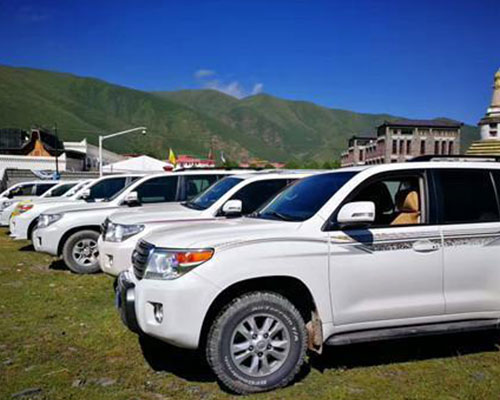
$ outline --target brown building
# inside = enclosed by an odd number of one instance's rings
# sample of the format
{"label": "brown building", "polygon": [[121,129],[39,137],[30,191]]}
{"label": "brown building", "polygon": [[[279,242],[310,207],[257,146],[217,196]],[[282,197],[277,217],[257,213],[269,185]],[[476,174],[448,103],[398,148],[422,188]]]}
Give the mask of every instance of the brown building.
{"label": "brown building", "polygon": [[420,155],[457,155],[460,151],[460,137],[462,124],[457,122],[433,120],[397,120],[392,122],[387,121],[378,127],[376,136],[354,136],[349,139],[348,148],[341,156],[341,163],[342,167],[357,165],[364,165],[403,162]]}

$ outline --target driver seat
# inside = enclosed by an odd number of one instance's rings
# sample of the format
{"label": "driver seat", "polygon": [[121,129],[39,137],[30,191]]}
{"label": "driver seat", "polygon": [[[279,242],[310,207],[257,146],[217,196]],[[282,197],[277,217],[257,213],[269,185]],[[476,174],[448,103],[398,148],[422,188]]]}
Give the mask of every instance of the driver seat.
{"label": "driver seat", "polygon": [[419,201],[419,196],[417,191],[413,190],[403,190],[396,194],[396,208],[399,215],[392,221],[391,225],[412,225],[420,223],[420,214],[421,216]]}

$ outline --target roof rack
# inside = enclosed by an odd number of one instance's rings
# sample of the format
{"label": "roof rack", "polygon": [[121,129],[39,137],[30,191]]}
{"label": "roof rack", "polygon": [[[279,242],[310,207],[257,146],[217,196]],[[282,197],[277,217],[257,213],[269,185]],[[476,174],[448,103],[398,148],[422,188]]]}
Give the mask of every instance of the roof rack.
{"label": "roof rack", "polygon": [[409,162],[414,162],[437,161],[444,161],[457,162],[455,161],[464,162],[500,162],[500,156],[490,155],[457,155],[453,156],[447,155],[423,155],[412,158]]}

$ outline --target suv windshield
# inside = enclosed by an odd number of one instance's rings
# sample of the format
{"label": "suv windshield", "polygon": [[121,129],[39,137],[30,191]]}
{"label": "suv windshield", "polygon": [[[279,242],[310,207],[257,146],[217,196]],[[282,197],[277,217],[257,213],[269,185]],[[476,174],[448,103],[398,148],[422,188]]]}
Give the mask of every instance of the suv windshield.
{"label": "suv windshield", "polygon": [[59,197],[66,193],[67,192],[77,184],[75,183],[70,183],[66,184],[62,184],[56,187],[49,192],[46,197]]}
{"label": "suv windshield", "polygon": [[347,172],[339,172],[316,175],[299,181],[286,189],[253,217],[288,221],[304,221],[310,218],[349,180],[358,172],[352,171]]}
{"label": "suv windshield", "polygon": [[198,210],[204,210],[208,208],[216,202],[220,198],[232,188],[242,181],[244,179],[233,177],[227,177],[220,180],[191,200],[182,204],[187,207]]}

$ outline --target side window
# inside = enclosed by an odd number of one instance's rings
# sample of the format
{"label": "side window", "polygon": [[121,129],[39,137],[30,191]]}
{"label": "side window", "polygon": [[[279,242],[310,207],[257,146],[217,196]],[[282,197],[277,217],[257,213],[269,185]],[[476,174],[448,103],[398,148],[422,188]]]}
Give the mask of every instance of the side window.
{"label": "side window", "polygon": [[218,177],[214,175],[198,175],[196,176],[184,176],[185,188],[185,196],[186,200],[189,200],[198,194],[205,190],[218,180]]}
{"label": "side window", "polygon": [[242,201],[242,214],[246,215],[255,211],[284,188],[289,182],[285,179],[277,179],[273,180],[264,180],[251,183],[244,187],[232,196],[230,200],[237,199]]}
{"label": "side window", "polygon": [[106,199],[111,197],[125,186],[126,182],[126,177],[118,177],[111,179],[107,179],[98,183],[90,188],[90,195],[89,199],[93,200],[100,199]]}
{"label": "side window", "polygon": [[42,195],[43,194],[48,190],[54,186],[56,185],[53,183],[44,183],[42,184],[37,184],[35,188],[35,195],[38,196]]}
{"label": "side window", "polygon": [[19,186],[15,188],[10,191],[9,195],[14,197],[21,196],[29,196],[33,195],[34,184],[28,184],[20,186]]}
{"label": "side window", "polygon": [[137,192],[139,201],[144,204],[176,201],[177,187],[178,177],[172,177],[162,177],[151,179],[138,186],[135,190]]}
{"label": "side window", "polygon": [[435,179],[435,186],[437,191],[438,213],[438,222],[443,224],[462,223],[473,223],[499,221],[499,210],[496,196],[490,172],[485,170],[447,169],[438,169],[433,172]]}
{"label": "side window", "polygon": [[398,177],[388,177],[373,181],[359,191],[349,202],[366,201],[374,202],[376,211],[375,220],[373,227],[385,227],[403,225],[415,225],[422,224],[424,220],[423,211],[424,211],[423,202],[424,197],[422,192],[423,184],[423,179],[419,176],[406,175]]}

